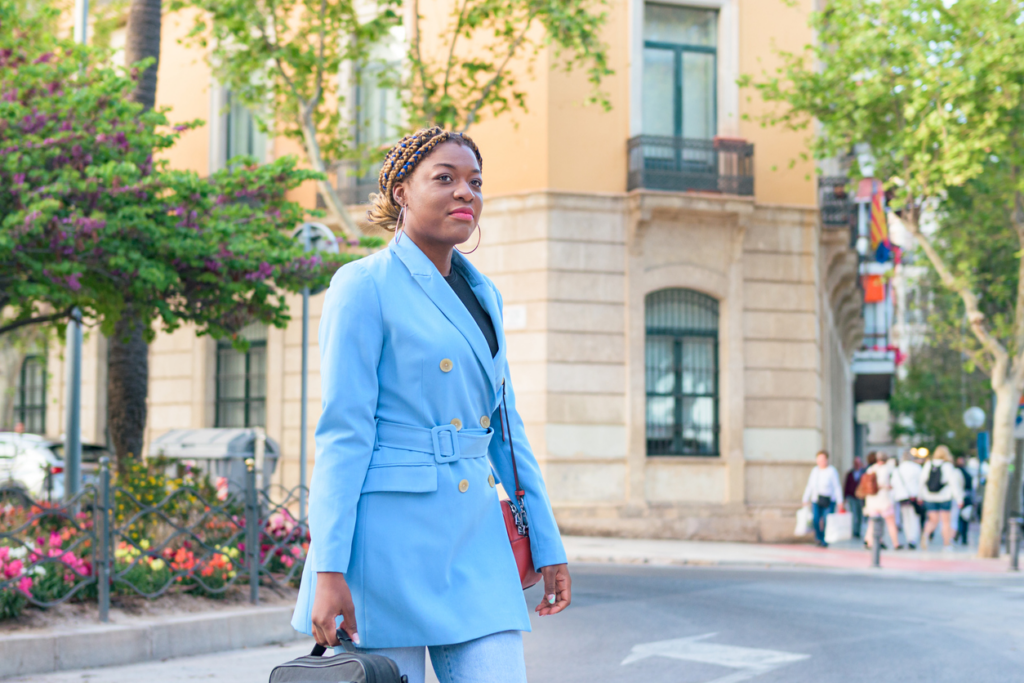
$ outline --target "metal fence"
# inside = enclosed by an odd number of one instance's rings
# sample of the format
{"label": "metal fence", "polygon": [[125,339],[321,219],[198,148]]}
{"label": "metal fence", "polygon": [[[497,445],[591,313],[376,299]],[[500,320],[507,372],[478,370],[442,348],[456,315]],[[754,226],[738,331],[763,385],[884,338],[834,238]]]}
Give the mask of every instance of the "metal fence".
{"label": "metal fence", "polygon": [[699,191],[748,196],[754,193],[753,145],[743,140],[720,138],[709,140],[654,136],[639,136],[628,140],[628,191],[639,188],[676,191]]}
{"label": "metal fence", "polygon": [[86,486],[73,500],[57,504],[34,500],[21,489],[0,486],[0,597],[13,597],[43,608],[74,600],[97,600],[100,621],[107,621],[112,595],[138,595],[153,599],[175,589],[216,598],[239,586],[248,585],[250,602],[258,604],[260,584],[279,588],[298,581],[308,547],[307,521],[293,516],[302,488],[257,488],[254,460],[246,459],[247,473],[245,490],[231,495],[221,495],[207,483],[186,480],[169,492],[158,490],[153,479],[127,487],[113,484],[107,458],[102,458],[97,482]]}

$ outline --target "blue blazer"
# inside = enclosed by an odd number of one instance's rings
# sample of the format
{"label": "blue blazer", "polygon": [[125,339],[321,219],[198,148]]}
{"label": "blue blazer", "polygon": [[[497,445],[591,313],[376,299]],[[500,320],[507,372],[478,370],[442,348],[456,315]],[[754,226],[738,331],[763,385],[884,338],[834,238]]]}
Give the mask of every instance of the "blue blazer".
{"label": "blue blazer", "polygon": [[407,235],[381,251],[340,268],[327,292],[319,328],[321,361],[322,413],[316,428],[316,458],[309,495],[310,545],[292,625],[309,635],[317,572],[344,572],[353,597],[361,645],[372,648],[454,644],[506,630],[530,630],[529,615],[504,523],[492,470],[513,490],[509,442],[497,433],[503,383],[521,485],[525,492],[535,568],[567,561],[544,484],[517,411],[506,356],[501,297],[494,285],[456,251],[452,264],[465,278],[494,323],[500,351],[492,357],[486,340],[472,316],[429,259]]}

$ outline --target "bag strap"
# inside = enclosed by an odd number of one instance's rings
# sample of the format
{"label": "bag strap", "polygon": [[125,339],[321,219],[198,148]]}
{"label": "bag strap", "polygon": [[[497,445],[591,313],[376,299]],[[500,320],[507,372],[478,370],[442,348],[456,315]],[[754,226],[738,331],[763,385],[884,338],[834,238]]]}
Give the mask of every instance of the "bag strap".
{"label": "bag strap", "polygon": [[504,442],[505,438],[505,425],[508,424],[508,428],[510,452],[514,478],[515,488],[515,494],[518,500],[525,496],[525,491],[521,488],[518,476],[517,466],[514,451],[514,444],[511,433],[511,425],[508,416],[505,385],[504,380],[502,383],[502,403],[500,408],[504,408],[504,419],[502,416],[502,410],[499,408],[499,419],[501,430],[502,441]]}
{"label": "bag strap", "polygon": [[[514,452],[514,440],[511,433],[511,424],[507,407],[505,384],[503,379],[502,386],[502,402],[499,408],[499,418],[503,443],[505,438],[505,428],[508,427],[508,439],[515,486],[515,499],[508,501],[512,509],[514,519],[518,533],[522,536],[527,536],[529,532],[529,525],[525,505],[525,493],[520,484],[516,460]],[[504,408],[504,416],[501,415]]]}

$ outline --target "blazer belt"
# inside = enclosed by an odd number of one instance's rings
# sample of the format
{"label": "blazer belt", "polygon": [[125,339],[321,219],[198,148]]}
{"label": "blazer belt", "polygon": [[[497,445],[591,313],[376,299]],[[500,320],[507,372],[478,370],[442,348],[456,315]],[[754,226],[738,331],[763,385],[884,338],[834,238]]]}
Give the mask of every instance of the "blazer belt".
{"label": "blazer belt", "polygon": [[[478,458],[485,456],[493,433],[493,429],[457,430],[455,426],[450,424],[427,428],[388,422],[379,419],[377,426],[377,446],[402,450],[419,452],[432,455],[435,463],[442,464],[466,458]],[[371,464],[391,464],[381,462],[376,452]]]}

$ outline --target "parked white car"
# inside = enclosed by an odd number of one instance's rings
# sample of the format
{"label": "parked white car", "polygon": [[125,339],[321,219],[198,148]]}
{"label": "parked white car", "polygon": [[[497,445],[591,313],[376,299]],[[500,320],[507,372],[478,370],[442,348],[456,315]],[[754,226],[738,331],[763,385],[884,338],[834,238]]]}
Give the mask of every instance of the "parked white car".
{"label": "parked white car", "polygon": [[[60,500],[64,494],[64,478],[63,443],[39,435],[10,432],[0,432],[0,488],[18,488],[37,500]],[[109,454],[105,447],[91,444],[82,444],[82,473],[83,485],[94,479],[100,456]]]}
{"label": "parked white car", "polygon": [[55,470],[63,471],[63,462],[52,448],[54,442],[41,436],[11,432],[0,432],[0,486],[18,488],[38,499],[46,499],[49,494],[55,497],[63,496],[63,482],[61,477],[60,491],[47,491],[48,484],[52,486],[52,475]]}

